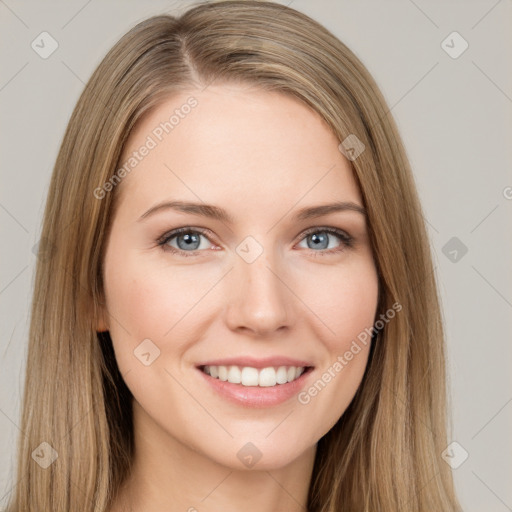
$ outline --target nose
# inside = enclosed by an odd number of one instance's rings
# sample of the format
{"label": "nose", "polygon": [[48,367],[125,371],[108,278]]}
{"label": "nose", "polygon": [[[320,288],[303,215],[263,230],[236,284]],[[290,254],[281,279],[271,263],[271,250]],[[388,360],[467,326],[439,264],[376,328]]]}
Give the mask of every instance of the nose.
{"label": "nose", "polygon": [[294,296],[282,267],[276,264],[264,253],[254,261],[249,263],[240,258],[236,261],[234,271],[230,273],[230,285],[228,293],[230,298],[227,319],[230,329],[237,331],[245,331],[261,337],[269,337],[275,333],[289,329],[294,321]]}

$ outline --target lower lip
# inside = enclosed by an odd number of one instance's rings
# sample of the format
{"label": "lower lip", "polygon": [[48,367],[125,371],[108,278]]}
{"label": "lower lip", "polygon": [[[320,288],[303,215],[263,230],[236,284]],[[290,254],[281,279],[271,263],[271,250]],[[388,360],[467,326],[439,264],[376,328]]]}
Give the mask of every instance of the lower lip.
{"label": "lower lip", "polygon": [[255,408],[271,407],[285,402],[300,392],[313,369],[312,367],[303,373],[300,377],[289,383],[266,387],[252,386],[244,386],[241,384],[235,384],[212,377],[201,370],[197,369],[209,385],[217,392],[230,401],[239,405]]}

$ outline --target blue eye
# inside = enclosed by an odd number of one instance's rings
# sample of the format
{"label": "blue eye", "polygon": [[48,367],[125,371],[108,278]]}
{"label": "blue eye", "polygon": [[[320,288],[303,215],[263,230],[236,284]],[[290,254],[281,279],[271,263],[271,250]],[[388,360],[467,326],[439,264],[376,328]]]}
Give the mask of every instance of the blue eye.
{"label": "blue eye", "polygon": [[[198,255],[204,249],[212,248],[212,243],[206,234],[210,231],[200,228],[183,227],[174,230],[163,235],[157,242],[162,249],[185,257]],[[302,234],[301,242],[306,239],[308,249],[316,255],[327,255],[340,252],[353,246],[353,238],[345,232],[337,228],[323,227],[315,227]],[[336,238],[342,243],[333,247],[330,242],[332,238]],[[201,237],[203,237],[208,241],[201,246]],[[170,243],[176,241],[176,246]]]}
{"label": "blue eye", "polygon": [[[158,245],[162,247],[164,250],[168,250],[174,253],[179,253],[184,256],[189,256],[194,255],[195,251],[200,250],[201,242],[201,237],[207,238],[205,234],[206,230],[186,228],[179,228],[166,234],[158,241]],[[169,244],[175,239],[178,247]],[[212,246],[211,242],[202,248],[203,249],[208,248]]]}
{"label": "blue eye", "polygon": [[[339,252],[345,249],[353,246],[353,238],[345,232],[339,229],[326,227],[322,228],[316,227],[307,231],[303,239],[307,241],[307,247],[307,248],[312,249],[315,255],[327,255]],[[341,241],[341,246],[332,246],[329,241],[334,237]],[[312,243],[308,243],[309,239]]]}

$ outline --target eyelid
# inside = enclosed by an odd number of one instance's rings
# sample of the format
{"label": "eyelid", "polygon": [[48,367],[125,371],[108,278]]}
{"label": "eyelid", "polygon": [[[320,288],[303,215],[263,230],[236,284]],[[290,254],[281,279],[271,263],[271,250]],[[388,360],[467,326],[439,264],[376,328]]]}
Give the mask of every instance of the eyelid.
{"label": "eyelid", "polygon": [[182,233],[197,232],[201,234],[207,238],[212,242],[207,235],[213,236],[213,232],[207,228],[203,228],[191,226],[184,226],[186,227],[177,228],[170,230],[166,232],[156,240],[158,244],[164,244],[170,239]]}
{"label": "eyelid", "polygon": [[343,229],[329,226],[315,226],[305,230],[305,231],[301,232],[299,241],[300,241],[309,234],[319,232],[326,232],[337,236],[343,239],[348,242],[353,240],[353,237]]}

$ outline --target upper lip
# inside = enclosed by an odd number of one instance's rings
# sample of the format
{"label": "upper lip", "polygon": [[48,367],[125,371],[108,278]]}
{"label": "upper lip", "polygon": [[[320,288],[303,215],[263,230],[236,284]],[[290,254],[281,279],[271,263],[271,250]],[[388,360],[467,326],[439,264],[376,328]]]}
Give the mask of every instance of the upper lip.
{"label": "upper lip", "polygon": [[296,359],[284,356],[278,356],[262,358],[258,358],[247,356],[242,357],[235,357],[210,360],[198,364],[197,367],[210,366],[234,366],[260,368],[285,366],[304,367],[309,367],[313,365],[310,362]]}

